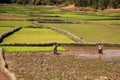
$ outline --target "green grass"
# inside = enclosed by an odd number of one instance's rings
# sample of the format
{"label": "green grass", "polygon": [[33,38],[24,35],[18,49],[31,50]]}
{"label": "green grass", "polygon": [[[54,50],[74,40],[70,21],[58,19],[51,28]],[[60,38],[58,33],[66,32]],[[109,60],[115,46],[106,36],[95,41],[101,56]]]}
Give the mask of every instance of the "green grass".
{"label": "green grass", "polygon": [[37,6],[39,7],[33,6],[28,6],[30,5],[25,6],[21,5],[0,5],[0,13],[8,13],[12,14],[10,13],[14,14],[12,13],[19,14],[33,14],[44,13],[42,14],[46,13],[44,14],[50,13],[54,13],[53,9],[52,11],[53,8],[49,7],[45,7]]}
{"label": "green grass", "polygon": [[16,19],[16,20],[20,18],[28,18],[28,15],[22,14],[16,14],[12,13],[14,14],[4,13],[0,13],[0,16],[3,16],[2,20],[3,18],[4,20],[4,16],[6,20],[6,18],[10,19],[13,18],[11,19]]}
{"label": "green grass", "polygon": [[7,31],[11,30],[13,28],[7,27],[0,27],[0,34]]}
{"label": "green grass", "polygon": [[74,19],[72,18],[85,20],[88,19],[99,19],[108,18],[110,17],[102,16],[90,15],[82,13],[80,14],[71,13],[73,14],[69,13],[66,13],[62,14],[57,14],[55,15],[60,16],[64,18],[67,18]]}
{"label": "green grass", "polygon": [[50,14],[48,15],[55,16],[59,16],[63,18],[75,19],[79,19],[80,21],[80,19],[85,20],[89,20],[98,19],[96,20],[103,19],[109,19],[118,18],[120,15],[118,12],[114,13],[108,13],[94,12],[58,12],[60,13]]}
{"label": "green grass", "polygon": [[0,12],[3,13],[27,13],[25,12],[30,10],[29,9],[25,9],[24,6],[16,5],[7,5],[9,6],[5,5],[0,5]]}
{"label": "green grass", "polygon": [[[38,51],[53,51],[53,47],[52,46],[44,47],[39,46],[41,47],[35,46],[1,46],[5,51],[6,52],[25,52]],[[58,49],[58,51],[65,51],[65,49],[64,48],[59,46]]]}
{"label": "green grass", "polygon": [[92,22],[101,24],[110,25],[119,25],[120,27],[120,20],[100,20],[96,21],[90,21]]}
{"label": "green grass", "polygon": [[55,31],[48,29],[40,29],[36,28],[38,29],[32,28],[22,28],[21,30],[4,39],[3,42],[4,43],[37,43],[35,44],[40,43],[51,43],[55,42],[64,43],[76,43],[74,41],[70,39],[66,36]]}
{"label": "green grass", "polygon": [[80,37],[88,43],[107,43],[116,44],[114,43],[120,44],[120,36],[119,38],[120,34],[119,36],[120,32],[120,28],[116,27],[112,27],[104,26],[93,24],[86,23],[83,23],[79,24],[46,24],[44,25],[59,27],[57,28],[61,28],[74,34]]}
{"label": "green grass", "polygon": [[[112,13],[106,12],[74,12],[60,11],[58,10],[59,8],[51,6],[33,6],[25,5],[27,6],[19,5],[0,5],[0,13],[4,13],[17,15],[21,14],[22,18],[23,16],[23,15],[27,17],[32,18],[31,14],[32,15],[36,15],[32,17],[39,17],[40,19],[44,18],[53,19],[59,19],[65,21],[70,21],[79,22],[82,24],[48,24],[50,25],[58,27],[66,30],[69,31],[74,34],[82,38],[89,43],[94,43],[98,42],[107,43],[120,43],[119,32],[120,29],[119,28],[115,28],[103,26],[98,25],[100,24],[111,25],[115,25],[119,26],[120,20],[102,20],[107,18],[107,19],[118,18],[120,15],[118,12],[110,12]],[[11,43],[18,42],[22,43],[26,42],[31,43],[42,43],[46,42],[48,43],[53,41],[66,42],[72,42],[70,41],[64,40],[64,38],[61,38],[61,40],[58,39],[61,37],[53,37],[55,38],[51,40],[48,36],[45,38],[49,38],[47,39],[43,38],[43,36],[42,35],[41,40],[37,35],[39,34],[35,34],[38,37],[33,37],[34,34],[29,34],[35,39],[38,38],[38,41],[34,40],[29,37],[28,36],[28,40],[27,40],[25,31],[24,33],[19,33],[19,35],[21,35],[23,39],[18,40],[20,39],[15,35],[14,39],[16,40],[9,39],[12,41],[7,40],[8,44],[9,42]],[[10,21],[0,20],[0,26],[29,26],[34,24],[29,23],[31,22],[25,21]],[[100,23],[98,24],[93,24],[85,23],[83,22],[87,20],[96,23]],[[98,20],[100,21],[92,21],[94,20]],[[49,37],[51,36],[50,32],[49,34]],[[43,32],[39,33],[42,34],[42,33]],[[57,16],[59,17],[54,17]],[[99,20],[100,18],[101,20]],[[50,39],[50,41],[48,40]],[[19,39],[16,39],[17,38]]]}
{"label": "green grass", "polygon": [[63,18],[68,18],[73,19],[71,18],[80,19],[101,19],[108,18],[112,18],[120,16],[120,14],[116,12],[117,13],[107,13],[93,12],[74,12],[60,11],[59,11],[55,9],[59,9],[59,8],[51,6],[33,6],[25,5],[27,6],[19,5],[0,5],[0,13],[4,13],[17,14],[25,14],[23,15],[27,14],[25,15],[34,14],[43,14],[52,15],[59,16]]}
{"label": "green grass", "polygon": [[9,27],[13,26],[11,27],[22,26],[20,27],[25,26],[33,26],[33,24],[27,21],[18,21],[6,20],[0,20],[0,26],[4,27],[5,25],[5,27],[8,26],[6,27],[11,26]]}

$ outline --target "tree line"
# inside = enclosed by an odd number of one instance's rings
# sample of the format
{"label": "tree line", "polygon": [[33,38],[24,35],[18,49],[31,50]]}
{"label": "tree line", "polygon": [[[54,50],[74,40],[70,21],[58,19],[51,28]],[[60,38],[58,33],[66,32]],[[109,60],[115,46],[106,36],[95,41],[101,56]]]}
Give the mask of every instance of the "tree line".
{"label": "tree line", "polygon": [[101,10],[109,8],[120,8],[120,0],[0,0],[0,3],[13,3],[22,4],[26,5],[24,4],[37,5],[65,5],[74,4],[79,7],[92,7],[96,9],[101,9]]}

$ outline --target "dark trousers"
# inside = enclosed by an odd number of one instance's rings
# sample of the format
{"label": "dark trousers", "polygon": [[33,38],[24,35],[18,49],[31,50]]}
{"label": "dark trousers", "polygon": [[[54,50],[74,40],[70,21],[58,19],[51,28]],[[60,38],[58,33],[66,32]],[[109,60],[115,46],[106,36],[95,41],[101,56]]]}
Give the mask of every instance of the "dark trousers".
{"label": "dark trousers", "polygon": [[57,54],[57,49],[54,49],[53,52],[55,54]]}
{"label": "dark trousers", "polygon": [[103,50],[102,49],[98,49],[98,53],[101,54],[103,54]]}

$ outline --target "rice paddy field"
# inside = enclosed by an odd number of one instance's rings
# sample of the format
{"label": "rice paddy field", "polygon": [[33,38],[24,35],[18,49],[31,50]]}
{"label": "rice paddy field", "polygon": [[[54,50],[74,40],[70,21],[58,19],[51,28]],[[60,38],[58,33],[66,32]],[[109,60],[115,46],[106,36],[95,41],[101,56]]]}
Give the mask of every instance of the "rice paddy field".
{"label": "rice paddy field", "polygon": [[112,43],[116,44],[120,44],[120,39],[119,35],[120,33],[120,28],[118,27],[103,26],[102,25],[92,24],[87,23],[86,25],[86,23],[76,24],[50,24],[46,23],[48,24],[44,24],[48,26],[53,26],[63,29],[72,33],[78,36],[84,40],[88,43],[108,43],[112,44]]}
{"label": "rice paddy field", "polygon": [[64,18],[68,18],[83,19],[98,19],[111,18],[115,18],[119,16],[120,16],[119,12],[113,13],[108,13],[104,12],[106,13],[98,12],[68,12],[59,10],[59,8],[51,6],[33,6],[25,5],[27,6],[19,5],[0,5],[0,13],[5,13],[14,14],[18,14],[22,15],[21,14],[25,15],[29,15],[28,16],[32,14],[43,14],[53,16],[58,16]]}
{"label": "rice paddy field", "polygon": [[[81,12],[63,11],[58,8],[59,7],[51,6],[41,6],[17,5],[11,5],[13,4],[7,5],[2,5],[1,3],[0,8],[0,14],[4,15],[3,16],[1,21],[0,19],[0,26],[2,26],[1,29],[1,31],[3,27],[10,27],[23,26],[21,27],[28,26],[33,26],[35,25],[31,23],[33,18],[33,21],[37,21],[41,24],[42,21],[42,25],[53,26],[68,31],[82,39],[88,43],[103,43],[118,44],[120,43],[119,32],[119,22],[120,24],[119,16],[120,16],[119,12]],[[58,41],[58,42],[69,43],[73,43],[75,42],[67,38],[67,36],[62,36],[55,36],[53,32],[48,32],[43,30],[39,31],[40,29],[37,30],[33,32],[26,29],[22,29],[14,34],[9,36],[3,40],[3,43],[48,43]],[[4,19],[5,16],[9,16],[13,18],[15,17],[16,20],[12,20],[11,18],[6,20],[6,18]],[[30,21],[24,20],[19,20],[19,18],[26,18],[32,20]],[[30,33],[28,37],[26,33]],[[112,27],[108,25],[112,25],[114,27]],[[45,38],[42,36],[48,36]],[[71,23],[66,23],[66,22],[70,22]],[[17,19],[18,17],[18,21]],[[36,26],[38,26],[37,24]],[[44,33],[45,32],[46,32],[45,34]],[[78,24],[75,24],[76,23]]]}
{"label": "rice paddy field", "polygon": [[[103,43],[118,44],[120,43],[119,32],[119,25],[120,21],[119,19],[120,15],[119,12],[106,12],[102,11],[94,12],[79,12],[67,11],[63,11],[56,6],[38,6],[20,5],[16,5],[8,4],[10,5],[3,4],[5,5],[0,4],[0,14],[4,15],[3,16],[0,21],[1,31],[3,27],[10,27],[23,26],[21,27],[28,26],[33,26],[35,25],[30,22],[34,21],[39,22],[40,25],[42,21],[42,25],[53,26],[67,31],[77,36],[85,41],[87,42],[85,43]],[[66,36],[63,35],[55,36],[59,33],[55,33],[53,36],[54,32],[45,30],[44,32],[44,29],[40,30],[40,29],[33,31],[27,28],[26,30],[25,28],[9,36],[3,40],[3,43],[49,43],[57,41],[59,42],[66,43],[74,43],[74,41],[70,39]],[[7,16],[14,18],[14,16],[16,20],[12,20],[10,17],[9,21],[6,17]],[[23,19],[22,21],[22,18],[27,18],[27,19]],[[21,19],[20,21],[19,19],[20,17]],[[110,26],[108,25],[112,25],[112,27]],[[28,18],[29,21],[27,21]],[[40,26],[38,25],[37,25],[35,26]],[[18,18],[18,21],[17,19]],[[45,32],[47,33],[44,33]],[[30,34],[27,34],[28,33]],[[44,37],[45,36],[47,37]]]}
{"label": "rice paddy field", "polygon": [[90,21],[92,22],[101,24],[106,25],[111,25],[115,26],[115,25],[119,27],[120,27],[120,20],[98,20],[96,21]]}
{"label": "rice paddy field", "polygon": [[0,20],[0,26],[5,27],[11,27],[22,26],[20,27],[28,26],[32,26],[34,25],[30,22],[26,21],[22,21],[10,20]]}
{"label": "rice paddy field", "polygon": [[14,34],[8,37],[3,40],[3,43],[52,43],[56,42],[63,43],[76,43],[74,41],[70,39],[66,36],[55,31],[48,29],[41,29],[37,28],[39,29],[31,28],[24,28]]}
{"label": "rice paddy field", "polygon": [[8,31],[14,28],[8,27],[0,27],[0,34]]}
{"label": "rice paddy field", "polygon": [[[97,55],[97,47],[95,46],[58,46],[58,51],[59,55],[53,55],[53,46],[27,46],[13,45],[17,43],[20,44],[47,44],[56,42],[61,43],[76,43],[75,41],[71,39],[67,36],[66,35],[51,29],[50,27],[52,27],[59,28],[77,36],[86,42],[86,44],[102,43],[115,44],[120,44],[120,13],[118,12],[106,12],[102,11],[94,12],[85,12],[77,11],[79,12],[68,11],[64,11],[59,8],[60,7],[54,6],[34,6],[28,5],[6,4],[0,4],[0,35],[5,32],[11,30],[17,26],[21,26],[23,28],[5,37],[0,45],[4,50],[5,51],[5,55],[4,56],[8,65],[8,70],[14,72],[17,80],[119,80],[120,78],[120,63],[120,59],[118,55],[116,55],[120,53],[120,47],[107,46],[105,49],[105,45],[103,50],[105,50],[110,56],[110,57],[104,53],[104,55],[99,58],[99,55]],[[38,24],[34,24],[30,22],[38,22]],[[112,54],[118,56],[116,57],[112,56]],[[87,55],[89,57],[84,57],[83,55]],[[7,45],[6,47],[6,44],[13,44],[11,45]],[[93,56],[96,55],[94,58],[90,56]],[[46,26],[50,26],[47,29]],[[104,57],[105,55],[105,58],[101,58]],[[28,27],[29,26],[29,28],[25,28]],[[35,27],[37,28],[32,28]]]}
{"label": "rice paddy field", "polygon": [[[15,52],[33,52],[36,51],[34,52],[46,51],[44,52],[51,51],[49,52],[53,51],[53,46],[49,46],[43,47],[45,46],[41,47],[43,46],[2,46],[0,47],[4,48],[5,52],[10,52],[8,53]],[[60,51],[65,51],[65,49],[64,48],[59,46],[58,49]]]}
{"label": "rice paddy field", "polygon": [[25,15],[32,14],[37,14],[44,13],[42,14],[54,13],[52,14],[56,13],[53,11],[53,6],[45,6],[47,7],[41,6],[33,6],[25,5],[27,6],[21,5],[0,5],[0,13],[4,13],[17,14],[27,14]]}

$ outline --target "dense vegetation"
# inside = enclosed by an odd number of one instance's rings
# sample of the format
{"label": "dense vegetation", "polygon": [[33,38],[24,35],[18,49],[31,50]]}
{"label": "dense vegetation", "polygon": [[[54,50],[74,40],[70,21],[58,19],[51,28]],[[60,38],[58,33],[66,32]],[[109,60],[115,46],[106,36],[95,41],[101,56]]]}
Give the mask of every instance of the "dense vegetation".
{"label": "dense vegetation", "polygon": [[76,6],[85,7],[92,7],[98,9],[103,9],[101,10],[108,8],[119,8],[120,6],[120,0],[1,0],[0,3],[11,3],[26,4],[41,5],[62,5],[60,4],[64,5],[75,4]]}

